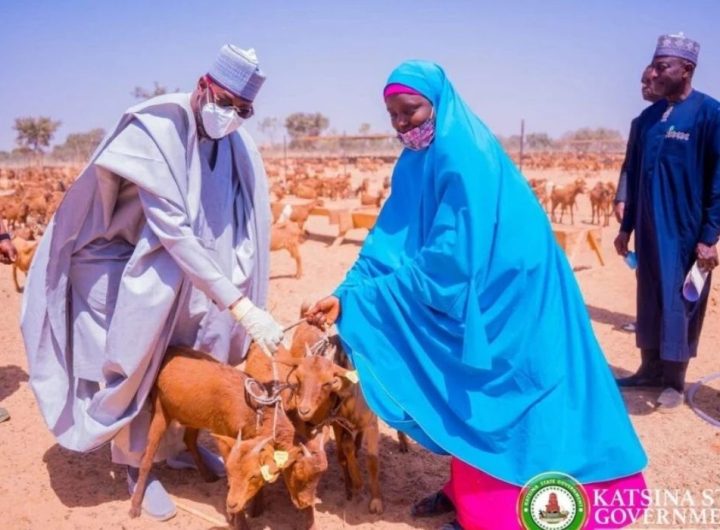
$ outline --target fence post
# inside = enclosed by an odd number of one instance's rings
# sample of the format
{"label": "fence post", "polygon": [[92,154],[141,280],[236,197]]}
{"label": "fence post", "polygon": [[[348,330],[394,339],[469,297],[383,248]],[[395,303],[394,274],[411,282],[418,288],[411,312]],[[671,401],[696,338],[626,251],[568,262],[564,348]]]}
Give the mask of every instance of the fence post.
{"label": "fence post", "polygon": [[521,119],[520,143],[519,164],[519,169],[521,173],[522,171],[523,165],[524,143],[524,128],[525,130],[524,123],[524,119]]}
{"label": "fence post", "polygon": [[284,176],[283,183],[286,184],[287,182],[287,144],[286,137],[287,136],[283,135],[283,168]]}

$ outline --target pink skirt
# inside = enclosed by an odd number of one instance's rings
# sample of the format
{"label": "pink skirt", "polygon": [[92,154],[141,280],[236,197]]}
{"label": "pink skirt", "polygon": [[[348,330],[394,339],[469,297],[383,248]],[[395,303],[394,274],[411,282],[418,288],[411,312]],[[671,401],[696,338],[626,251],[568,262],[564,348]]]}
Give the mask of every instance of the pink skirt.
{"label": "pink skirt", "polygon": [[[442,490],[455,505],[457,522],[466,530],[507,530],[522,529],[518,515],[518,503],[522,488],[499,480],[453,457],[451,461],[451,473],[450,480]],[[583,528],[589,530],[600,528],[605,530],[624,528],[641,516],[647,505],[640,492],[646,489],[646,484],[641,472],[627,477],[602,482],[583,484],[590,503],[587,521]],[[612,507],[612,517],[608,517],[609,509],[605,506],[593,507],[593,500],[599,497],[605,500],[612,499],[614,494],[621,494],[623,499],[630,499],[635,502],[624,503],[621,507]]]}

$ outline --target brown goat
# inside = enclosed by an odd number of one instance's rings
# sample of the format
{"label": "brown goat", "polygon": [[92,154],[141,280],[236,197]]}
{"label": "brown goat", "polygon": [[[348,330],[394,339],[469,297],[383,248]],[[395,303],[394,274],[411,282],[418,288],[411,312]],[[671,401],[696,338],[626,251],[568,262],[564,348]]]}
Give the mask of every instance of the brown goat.
{"label": "brown goat", "polygon": [[612,203],[612,198],[614,198],[614,194],[611,196],[612,190],[607,188],[602,182],[598,182],[589,192],[589,198],[591,205],[592,212],[591,223],[594,224],[597,217],[597,224],[601,224],[601,216],[604,216],[604,226],[609,226],[609,213],[608,209]]}
{"label": "brown goat", "polygon": [[270,250],[275,251],[285,249],[289,252],[291,256],[296,262],[296,269],[295,278],[300,279],[303,273],[302,268],[302,260],[299,248],[304,239],[304,234],[298,225],[290,220],[282,224],[271,225]]}
{"label": "brown goat", "polygon": [[571,224],[574,224],[574,214],[573,212],[577,195],[585,192],[585,179],[579,178],[574,182],[562,187],[553,187],[550,195],[551,205],[551,216],[552,222],[556,222],[555,211],[559,204],[561,207],[560,218],[559,222],[562,223],[563,217],[566,209],[570,210]]}
{"label": "brown goat", "polygon": [[[216,479],[200,457],[197,448],[197,437],[200,429],[209,430],[215,437],[226,464],[229,488],[226,506],[228,519],[238,528],[248,528],[244,512],[245,506],[267,481],[271,481],[279,475],[282,467],[290,465],[300,452],[293,446],[294,430],[281,407],[263,408],[252,402],[246,392],[247,374],[218,362],[207,354],[183,347],[169,347],[151,394],[153,410],[146,448],[142,458],[137,484],[131,500],[131,518],[139,515],[149,472],[161,438],[171,422],[175,420],[185,427],[184,441],[203,477],[209,481]],[[288,452],[285,463],[274,458],[278,449]],[[276,421],[275,439],[269,432]]]}
{"label": "brown goat", "polygon": [[[302,420],[297,413],[297,393],[281,392],[283,406],[292,422],[300,439],[308,440],[302,446],[302,454],[298,455],[293,464],[282,472],[292,501],[301,512],[303,528],[310,530],[314,528],[314,507],[316,490],[321,476],[327,469],[327,460],[324,447],[325,429],[313,429],[312,425]],[[276,379],[290,382],[290,374],[295,373],[293,380],[296,384],[305,373],[314,374],[306,365],[314,360],[306,357],[305,346],[308,341],[314,344],[325,336],[321,329],[303,322],[296,329],[293,336],[293,344],[288,352],[281,344],[274,358],[276,362],[274,371],[270,359],[256,347],[251,347],[246,360],[245,371],[259,382],[268,383]],[[312,388],[321,382],[312,382],[308,376],[304,383]],[[262,502],[261,491],[255,507],[259,511]]]}
{"label": "brown goat", "polygon": [[383,199],[384,200],[386,192],[383,188],[374,195],[369,193],[362,193],[360,200],[362,206],[375,206],[379,209],[382,204]]}
{"label": "brown goat", "polygon": [[[297,387],[296,406],[299,419],[316,428],[329,424],[333,425],[339,461],[345,477],[346,497],[350,499],[361,490],[363,481],[357,456],[363,437],[367,437],[368,464],[371,497],[369,507],[370,513],[381,513],[383,509],[379,483],[379,426],[377,417],[366,404],[359,385],[355,384],[354,372],[333,362],[338,347],[330,346],[323,355],[313,355],[306,342],[307,355],[288,376],[288,382]],[[407,443],[406,438],[402,435],[400,444]]]}
{"label": "brown goat", "polygon": [[18,270],[27,275],[29,269],[39,241],[30,241],[17,236],[12,239],[12,243],[17,252],[17,256],[15,260],[12,264],[12,269],[13,279],[16,291],[19,293],[23,292],[23,287],[20,286],[18,280]]}

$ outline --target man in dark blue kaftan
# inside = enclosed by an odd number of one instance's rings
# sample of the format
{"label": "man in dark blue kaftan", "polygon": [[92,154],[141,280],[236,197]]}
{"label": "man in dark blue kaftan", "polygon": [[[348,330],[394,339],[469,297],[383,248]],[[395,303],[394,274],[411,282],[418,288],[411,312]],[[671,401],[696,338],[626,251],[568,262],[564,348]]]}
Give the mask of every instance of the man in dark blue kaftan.
{"label": "man in dark blue kaftan", "polygon": [[685,375],[690,358],[696,356],[710,285],[709,275],[698,301],[691,302],[683,298],[682,289],[686,275],[696,260],[701,270],[709,272],[718,264],[716,245],[720,231],[720,102],[692,88],[691,83],[700,45],[681,35],[661,35],[651,67],[652,90],[663,98],[642,113],[637,120],[637,139],[627,164],[628,186],[627,203],[620,233],[615,243],[619,254],[626,255],[629,236],[634,229],[638,263],[637,322],[637,346],[641,349],[642,363],[637,373],[618,382],[623,387],[656,386],[665,388],[658,401],[660,409],[669,410],[682,404]]}

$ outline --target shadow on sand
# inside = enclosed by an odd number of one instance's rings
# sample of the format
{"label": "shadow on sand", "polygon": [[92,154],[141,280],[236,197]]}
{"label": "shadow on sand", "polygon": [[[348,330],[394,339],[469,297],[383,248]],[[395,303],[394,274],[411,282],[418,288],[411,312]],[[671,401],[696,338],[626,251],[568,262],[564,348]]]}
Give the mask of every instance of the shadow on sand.
{"label": "shadow on sand", "polygon": [[[328,470],[318,485],[316,508],[319,517],[324,513],[332,513],[350,526],[364,523],[405,522],[419,529],[434,529],[444,522],[452,519],[452,515],[429,519],[413,520],[408,512],[414,502],[442,487],[448,476],[449,468],[448,458],[429,453],[411,441],[409,453],[399,453],[397,439],[382,433],[380,447],[380,482],[385,508],[384,513],[377,515],[368,513],[369,496],[367,483],[368,477],[364,448],[360,458],[365,483],[359,497],[347,500],[333,440],[327,442]],[[67,507],[93,507],[104,503],[125,500],[128,511],[130,506],[125,467],[111,463],[109,445],[90,453],[80,454],[55,445],[46,451],[43,460],[47,467],[51,486],[60,501]],[[181,502],[186,500],[199,504],[198,510],[218,519],[225,519],[226,479],[205,483],[195,470],[174,470],[159,462],[152,470],[171,495]],[[264,494],[265,511],[261,516],[249,519],[250,528],[293,528],[298,512],[289,499],[284,483],[280,480],[265,487]],[[212,446],[202,434],[203,446]],[[198,519],[198,523],[205,527],[212,526]]]}
{"label": "shadow on sand", "polygon": [[20,387],[21,383],[27,382],[29,379],[28,375],[20,366],[11,365],[0,367],[0,402],[1,402],[16,392]]}

